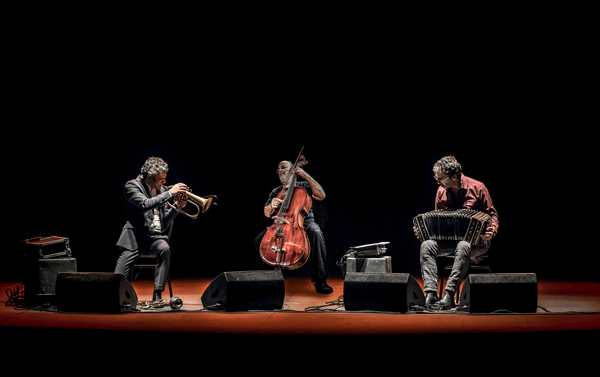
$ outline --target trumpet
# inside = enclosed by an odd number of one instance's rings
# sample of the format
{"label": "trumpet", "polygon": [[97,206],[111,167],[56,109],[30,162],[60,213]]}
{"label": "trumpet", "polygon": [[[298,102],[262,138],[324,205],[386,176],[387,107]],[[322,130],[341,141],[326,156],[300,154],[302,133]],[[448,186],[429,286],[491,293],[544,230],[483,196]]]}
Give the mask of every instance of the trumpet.
{"label": "trumpet", "polygon": [[[188,197],[188,202],[195,206],[197,210],[197,214],[191,215],[168,202],[167,203],[170,207],[183,214],[193,219],[196,219],[200,213],[205,213],[208,209],[212,203],[214,195],[207,198],[203,198],[191,193],[191,189],[188,191],[183,191],[177,194],[177,197],[185,195]],[[164,188],[167,190],[174,186],[168,186]]]}

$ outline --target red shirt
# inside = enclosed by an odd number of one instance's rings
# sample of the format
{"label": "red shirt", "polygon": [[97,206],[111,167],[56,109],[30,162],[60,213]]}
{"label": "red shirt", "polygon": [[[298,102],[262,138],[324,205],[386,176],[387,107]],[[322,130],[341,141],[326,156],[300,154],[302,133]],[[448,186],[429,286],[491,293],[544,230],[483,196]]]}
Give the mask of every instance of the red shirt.
{"label": "red shirt", "polygon": [[497,212],[493,204],[487,188],[483,183],[462,174],[462,185],[457,195],[451,191],[445,189],[440,186],[437,191],[435,201],[435,210],[450,210],[464,208],[468,208],[473,209],[487,213],[492,217],[490,224],[497,234],[499,224]]}

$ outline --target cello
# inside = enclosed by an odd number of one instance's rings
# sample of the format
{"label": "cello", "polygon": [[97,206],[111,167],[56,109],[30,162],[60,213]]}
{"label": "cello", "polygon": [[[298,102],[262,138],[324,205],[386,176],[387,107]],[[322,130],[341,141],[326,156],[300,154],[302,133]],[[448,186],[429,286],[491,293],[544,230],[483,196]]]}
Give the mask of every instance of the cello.
{"label": "cello", "polygon": [[[302,267],[310,257],[310,246],[304,226],[304,220],[312,205],[312,199],[304,187],[295,187],[297,175],[293,173],[290,179],[288,187],[281,190],[277,195],[278,199],[283,199],[273,223],[267,230],[260,244],[260,256],[263,261],[279,270],[283,268],[292,270]],[[307,162],[301,153],[289,171],[293,171],[298,167],[304,166]]]}

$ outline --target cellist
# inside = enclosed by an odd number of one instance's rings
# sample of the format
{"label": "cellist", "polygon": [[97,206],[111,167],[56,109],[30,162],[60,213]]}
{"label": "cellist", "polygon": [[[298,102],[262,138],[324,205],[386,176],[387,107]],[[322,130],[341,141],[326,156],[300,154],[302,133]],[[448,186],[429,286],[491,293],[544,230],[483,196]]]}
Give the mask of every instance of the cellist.
{"label": "cellist", "polygon": [[[311,252],[310,259],[314,268],[311,274],[311,280],[314,285],[317,292],[323,294],[330,294],[334,290],[327,283],[326,247],[324,237],[321,229],[314,219],[313,210],[311,205],[309,212],[304,218],[304,227],[310,244]],[[303,187],[313,199],[320,201],[325,200],[325,193],[321,185],[301,167],[297,167],[292,171],[293,164],[289,161],[281,161],[278,166],[277,171],[281,184],[280,186],[271,191],[264,207],[264,216],[272,218],[283,201],[276,196],[283,190],[288,188],[292,175],[294,174],[305,180],[296,182],[296,187]],[[264,233],[260,234],[257,243],[259,245]]]}

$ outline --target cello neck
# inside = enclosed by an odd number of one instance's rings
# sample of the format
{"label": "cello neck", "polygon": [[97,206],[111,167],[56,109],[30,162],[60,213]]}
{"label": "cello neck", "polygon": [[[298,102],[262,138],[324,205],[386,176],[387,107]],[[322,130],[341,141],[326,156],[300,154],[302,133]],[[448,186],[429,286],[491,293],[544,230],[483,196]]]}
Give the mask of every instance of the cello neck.
{"label": "cello neck", "polygon": [[[287,193],[286,191],[285,197],[281,206],[279,213],[286,213],[289,208],[289,205],[294,191],[295,183],[296,185],[297,174],[294,173],[290,178]],[[294,171],[297,167],[301,167],[308,163],[305,158],[302,154],[303,146],[301,151],[292,167],[291,166],[290,171]]]}
{"label": "cello neck", "polygon": [[296,181],[297,175],[295,174],[294,173],[290,179],[287,192],[286,191],[285,197],[281,206],[281,210],[285,213],[289,209],[289,205],[292,197]]}

